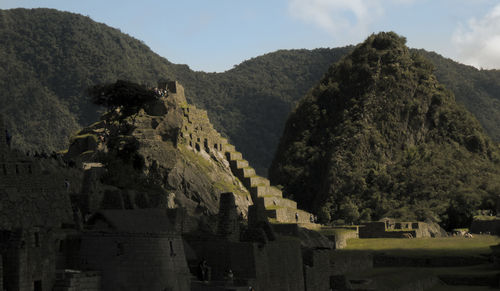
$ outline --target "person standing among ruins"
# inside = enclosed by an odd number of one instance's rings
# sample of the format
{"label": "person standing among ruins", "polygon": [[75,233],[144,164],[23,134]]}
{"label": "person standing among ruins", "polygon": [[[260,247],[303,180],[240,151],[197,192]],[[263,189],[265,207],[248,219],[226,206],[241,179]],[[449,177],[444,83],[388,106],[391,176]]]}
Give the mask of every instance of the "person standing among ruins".
{"label": "person standing among ruins", "polygon": [[206,260],[207,259],[203,259],[199,266],[200,268],[201,277],[202,281],[207,282],[210,280],[211,274],[211,269],[208,264]]}

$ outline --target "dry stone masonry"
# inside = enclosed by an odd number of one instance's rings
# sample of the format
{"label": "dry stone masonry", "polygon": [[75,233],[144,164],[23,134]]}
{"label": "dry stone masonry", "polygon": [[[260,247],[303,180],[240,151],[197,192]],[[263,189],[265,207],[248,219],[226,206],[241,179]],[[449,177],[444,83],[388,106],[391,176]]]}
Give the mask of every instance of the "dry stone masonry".
{"label": "dry stone masonry", "polygon": [[[256,174],[256,172],[243,157],[242,153],[237,151],[234,145],[230,144],[227,139],[221,136],[214,128],[210,122],[206,111],[184,103],[183,112],[184,113],[182,129],[179,138],[179,142],[184,143],[199,153],[208,153],[215,152],[224,153],[233,173],[249,191],[254,204],[257,199],[263,199],[266,210],[267,217],[279,223],[311,223],[311,214],[297,208],[297,202],[283,197],[282,191],[275,186],[271,186],[269,180]],[[175,82],[168,88],[182,88],[179,84]],[[183,89],[177,89],[173,92],[183,92]],[[177,98],[177,100],[183,100],[183,98]]]}

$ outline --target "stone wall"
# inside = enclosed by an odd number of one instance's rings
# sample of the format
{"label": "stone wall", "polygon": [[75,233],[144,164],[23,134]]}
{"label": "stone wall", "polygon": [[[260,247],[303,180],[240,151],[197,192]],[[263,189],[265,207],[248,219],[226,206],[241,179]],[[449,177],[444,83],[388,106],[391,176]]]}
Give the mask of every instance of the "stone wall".
{"label": "stone wall", "polygon": [[31,229],[12,231],[2,231],[2,237],[3,283],[5,289],[9,290],[32,291],[36,286],[44,290],[51,290],[54,284],[55,278],[55,256],[54,252],[52,232],[44,229],[33,228]]}
{"label": "stone wall", "polygon": [[51,159],[39,159],[28,157],[16,150],[7,150],[0,154],[0,229],[10,229],[40,225],[57,227],[64,223],[73,223],[73,217],[70,199],[70,189],[64,188],[64,179],[71,180],[72,187],[78,188],[80,176],[78,169],[63,168],[57,160]]}
{"label": "stone wall", "polygon": [[185,257],[182,239],[178,236],[146,234],[130,234],[122,233],[110,234],[95,232],[85,232],[82,237],[80,255],[82,264],[80,269],[101,271],[102,277],[102,284],[103,290],[166,290],[185,291],[189,290],[189,279],[190,275]]}
{"label": "stone wall", "polygon": [[217,235],[223,238],[234,241],[238,241],[240,237],[239,225],[238,218],[237,207],[235,203],[235,198],[233,193],[229,192],[230,193],[222,193],[220,197],[220,202],[218,218],[217,225]]}
{"label": "stone wall", "polygon": [[306,283],[305,290],[308,291],[318,291],[329,290],[330,286],[329,282],[329,278],[331,274],[329,258],[329,251],[321,250],[307,250],[303,251],[304,273],[305,285]]}
{"label": "stone wall", "polygon": [[353,229],[346,229],[343,231],[339,231],[334,234],[330,235],[327,235],[328,238],[334,242],[334,249],[342,249],[346,247],[347,245],[347,240],[350,239],[355,238],[359,238],[359,232]]}
{"label": "stone wall", "polygon": [[194,252],[194,255],[189,263],[192,272],[199,277],[199,270],[198,265],[204,258],[211,268],[211,274],[212,280],[223,280],[227,271],[231,269],[233,273],[235,281],[244,282],[252,281],[256,279],[256,271],[258,267],[255,260],[256,244],[248,242],[232,242],[224,240],[189,240],[185,241]]}
{"label": "stone wall", "polygon": [[304,290],[304,281],[301,251],[299,242],[295,240],[283,241],[274,241],[261,245],[249,242],[237,242],[206,240],[188,240],[187,243],[196,254],[198,261],[190,262],[193,271],[197,273],[197,266],[202,259],[205,259],[211,268],[212,276],[212,280],[223,280],[227,271],[231,269],[234,275],[234,280],[240,282],[244,282],[251,285],[257,290],[270,291],[300,291]]}
{"label": "stone wall", "polygon": [[500,219],[497,218],[493,220],[473,220],[473,221],[470,228],[470,232],[473,233],[477,234],[482,233],[484,234],[489,233],[493,235],[500,235]]}
{"label": "stone wall", "polygon": [[[263,198],[265,206],[268,209],[267,216],[281,222],[310,223],[310,213],[297,209],[297,202],[283,197],[281,192],[278,188],[271,186],[269,180],[256,174],[255,170],[249,166],[248,161],[244,160],[242,154],[236,151],[235,147],[228,143],[227,139],[222,137],[214,128],[210,122],[206,111],[198,109],[194,105],[182,105],[183,115],[183,121],[179,138],[177,144],[184,144],[198,153],[221,154],[227,159],[232,172],[250,192],[254,204],[258,198]],[[181,88],[180,85],[176,84],[177,88]],[[298,219],[295,218],[298,213]]]}
{"label": "stone wall", "polygon": [[359,238],[405,238],[409,235],[414,238],[429,237],[437,237],[446,236],[446,233],[435,223],[430,224],[425,222],[395,222],[391,228],[389,229],[386,222],[380,221],[378,222],[371,222],[365,223],[359,227]]}
{"label": "stone wall", "polygon": [[373,258],[370,254],[364,253],[360,253],[341,251],[342,252],[336,251],[331,254],[330,259],[330,264],[332,275],[340,275],[348,273],[359,273],[373,268]]}
{"label": "stone wall", "polygon": [[270,242],[263,247],[256,249],[255,257],[257,268],[257,283],[256,290],[277,291],[300,291],[304,290],[304,285],[303,268],[300,244],[298,241],[292,240],[288,241],[276,241]]}
{"label": "stone wall", "polygon": [[53,291],[99,291],[102,289],[101,284],[101,273],[92,271],[68,270],[59,270],[56,274],[56,282]]}

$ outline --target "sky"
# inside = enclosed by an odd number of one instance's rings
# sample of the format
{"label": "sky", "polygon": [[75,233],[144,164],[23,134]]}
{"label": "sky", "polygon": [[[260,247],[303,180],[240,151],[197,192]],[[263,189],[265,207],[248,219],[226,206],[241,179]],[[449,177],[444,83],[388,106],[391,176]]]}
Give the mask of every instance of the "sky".
{"label": "sky", "polygon": [[229,69],[245,60],[281,49],[308,49],[344,46],[361,42],[371,34],[381,31],[393,31],[407,38],[408,46],[433,51],[462,63],[485,69],[500,69],[500,0],[251,0],[196,0],[143,0],[139,1],[119,0],[0,0],[0,9],[45,7],[87,15],[94,20],[116,28],[142,41],[158,54],[175,63],[189,65],[192,70],[211,72],[221,72]]}

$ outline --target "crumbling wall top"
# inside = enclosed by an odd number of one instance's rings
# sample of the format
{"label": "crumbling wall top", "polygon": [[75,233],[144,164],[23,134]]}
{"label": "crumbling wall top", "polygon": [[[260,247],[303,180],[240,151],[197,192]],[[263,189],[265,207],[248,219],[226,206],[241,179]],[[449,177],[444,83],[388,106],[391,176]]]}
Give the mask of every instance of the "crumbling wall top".
{"label": "crumbling wall top", "polygon": [[185,95],[183,86],[177,81],[171,81],[167,83],[168,97],[168,98],[173,100],[176,104],[185,105],[187,105],[187,101]]}

